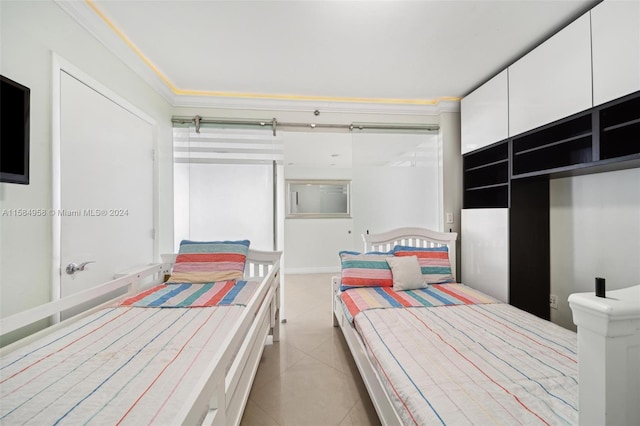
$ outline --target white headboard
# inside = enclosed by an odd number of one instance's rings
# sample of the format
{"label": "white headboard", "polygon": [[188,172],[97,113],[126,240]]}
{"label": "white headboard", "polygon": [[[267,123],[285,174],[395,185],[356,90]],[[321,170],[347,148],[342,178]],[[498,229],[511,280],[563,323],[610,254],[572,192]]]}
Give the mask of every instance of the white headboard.
{"label": "white headboard", "polygon": [[365,252],[372,251],[388,251],[397,245],[402,245],[416,247],[434,247],[447,246],[448,248],[452,274],[456,279],[456,247],[457,233],[453,232],[444,233],[423,228],[411,227],[407,227],[376,234],[363,234],[364,248]]}

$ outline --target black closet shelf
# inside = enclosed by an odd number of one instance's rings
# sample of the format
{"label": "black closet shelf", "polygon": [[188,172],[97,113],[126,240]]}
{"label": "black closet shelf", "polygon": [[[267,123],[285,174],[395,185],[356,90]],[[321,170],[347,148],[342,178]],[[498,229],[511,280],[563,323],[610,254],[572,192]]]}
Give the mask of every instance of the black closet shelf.
{"label": "black closet shelf", "polygon": [[640,167],[640,153],[586,163],[581,163],[569,166],[555,168],[512,175],[510,179],[515,180],[544,176],[548,176],[551,178],[559,178],[573,176],[578,176],[605,172],[622,170]]}
{"label": "black closet shelf", "polygon": [[632,120],[631,120],[621,123],[614,125],[608,126],[603,128],[604,133],[605,132],[618,129],[618,128],[622,128],[640,123],[640,118]]}
{"label": "black closet shelf", "polygon": [[508,182],[503,182],[505,183],[500,183],[488,185],[466,188],[465,191],[473,191],[484,190],[488,189],[504,187],[508,187]]}
{"label": "black closet shelf", "polygon": [[604,159],[590,164],[589,166],[593,168],[593,173],[601,172],[621,170],[640,167],[640,152],[627,155],[616,157]]}
{"label": "black closet shelf", "polygon": [[540,170],[512,175],[511,179],[524,179],[534,177],[544,176],[555,175],[559,173],[569,172],[569,171],[587,167],[591,166],[584,163],[580,163],[582,164],[559,167],[550,169]]}
{"label": "black closet shelf", "polygon": [[[592,132],[588,131],[574,136],[542,145],[535,147],[519,151],[516,152],[516,148],[514,146],[514,155],[521,155],[541,150],[555,146],[565,144],[588,137],[592,137]],[[514,145],[517,144],[517,139],[514,139]]]}
{"label": "black closet shelf", "polygon": [[501,164],[505,164],[509,162],[507,158],[504,159],[484,164],[466,169],[465,168],[465,172],[468,172],[482,169]]}

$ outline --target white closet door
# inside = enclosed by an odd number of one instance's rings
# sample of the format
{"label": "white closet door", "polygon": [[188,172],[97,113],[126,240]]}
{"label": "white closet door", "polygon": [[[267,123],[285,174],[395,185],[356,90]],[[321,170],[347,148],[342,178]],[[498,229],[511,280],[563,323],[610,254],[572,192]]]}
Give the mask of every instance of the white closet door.
{"label": "white closet door", "polygon": [[506,69],[500,73],[461,100],[461,152],[464,154],[507,138],[509,134],[508,129],[509,114],[508,109],[508,73]]}
{"label": "white closet door", "polygon": [[608,0],[599,4],[591,10],[592,40],[593,70],[593,85],[594,105],[598,105],[628,94],[640,90],[640,1],[612,1]]}
{"label": "white closet door", "polygon": [[505,208],[483,209],[463,209],[461,213],[461,223],[462,227],[461,240],[461,251],[462,269],[461,282],[505,302],[509,302],[509,209]]}
{"label": "white closet door", "polygon": [[[154,259],[153,170],[153,150],[154,130],[152,124],[126,109],[115,101],[61,70],[60,91],[61,98],[60,145],[60,210],[55,213],[60,221],[60,292],[63,297],[113,279],[115,273],[132,267],[151,263]],[[79,265],[94,260],[83,270],[70,275],[66,271],[67,266],[74,263]]]}
{"label": "white closet door", "polygon": [[591,41],[589,13],[586,13],[564,28],[509,67],[508,71],[509,99],[509,134],[513,136],[565,117],[592,107]]}

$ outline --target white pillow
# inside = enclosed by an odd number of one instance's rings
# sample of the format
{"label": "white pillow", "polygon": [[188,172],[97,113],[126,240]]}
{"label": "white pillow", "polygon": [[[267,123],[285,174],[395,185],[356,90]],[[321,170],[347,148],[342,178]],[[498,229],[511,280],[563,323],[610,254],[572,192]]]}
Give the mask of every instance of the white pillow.
{"label": "white pillow", "polygon": [[422,274],[421,269],[417,256],[404,256],[402,257],[392,257],[386,259],[392,271],[393,281],[393,290],[398,291],[417,289],[429,287]]}

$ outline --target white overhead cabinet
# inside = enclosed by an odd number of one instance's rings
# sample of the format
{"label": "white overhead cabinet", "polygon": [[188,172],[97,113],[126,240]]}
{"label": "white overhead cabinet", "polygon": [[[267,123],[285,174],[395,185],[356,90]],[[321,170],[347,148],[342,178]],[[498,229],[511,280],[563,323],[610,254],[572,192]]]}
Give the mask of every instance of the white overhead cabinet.
{"label": "white overhead cabinet", "polygon": [[630,93],[640,90],[640,1],[604,1],[591,10],[593,77],[593,90],[594,106],[613,100]]}
{"label": "white overhead cabinet", "polygon": [[586,13],[540,45],[508,68],[509,76],[509,130],[510,136],[516,135],[592,107],[591,43],[590,38],[590,15]]}
{"label": "white overhead cabinet", "polygon": [[462,154],[469,152],[507,138],[509,136],[508,127],[508,72],[506,69],[461,100],[461,124]]}

